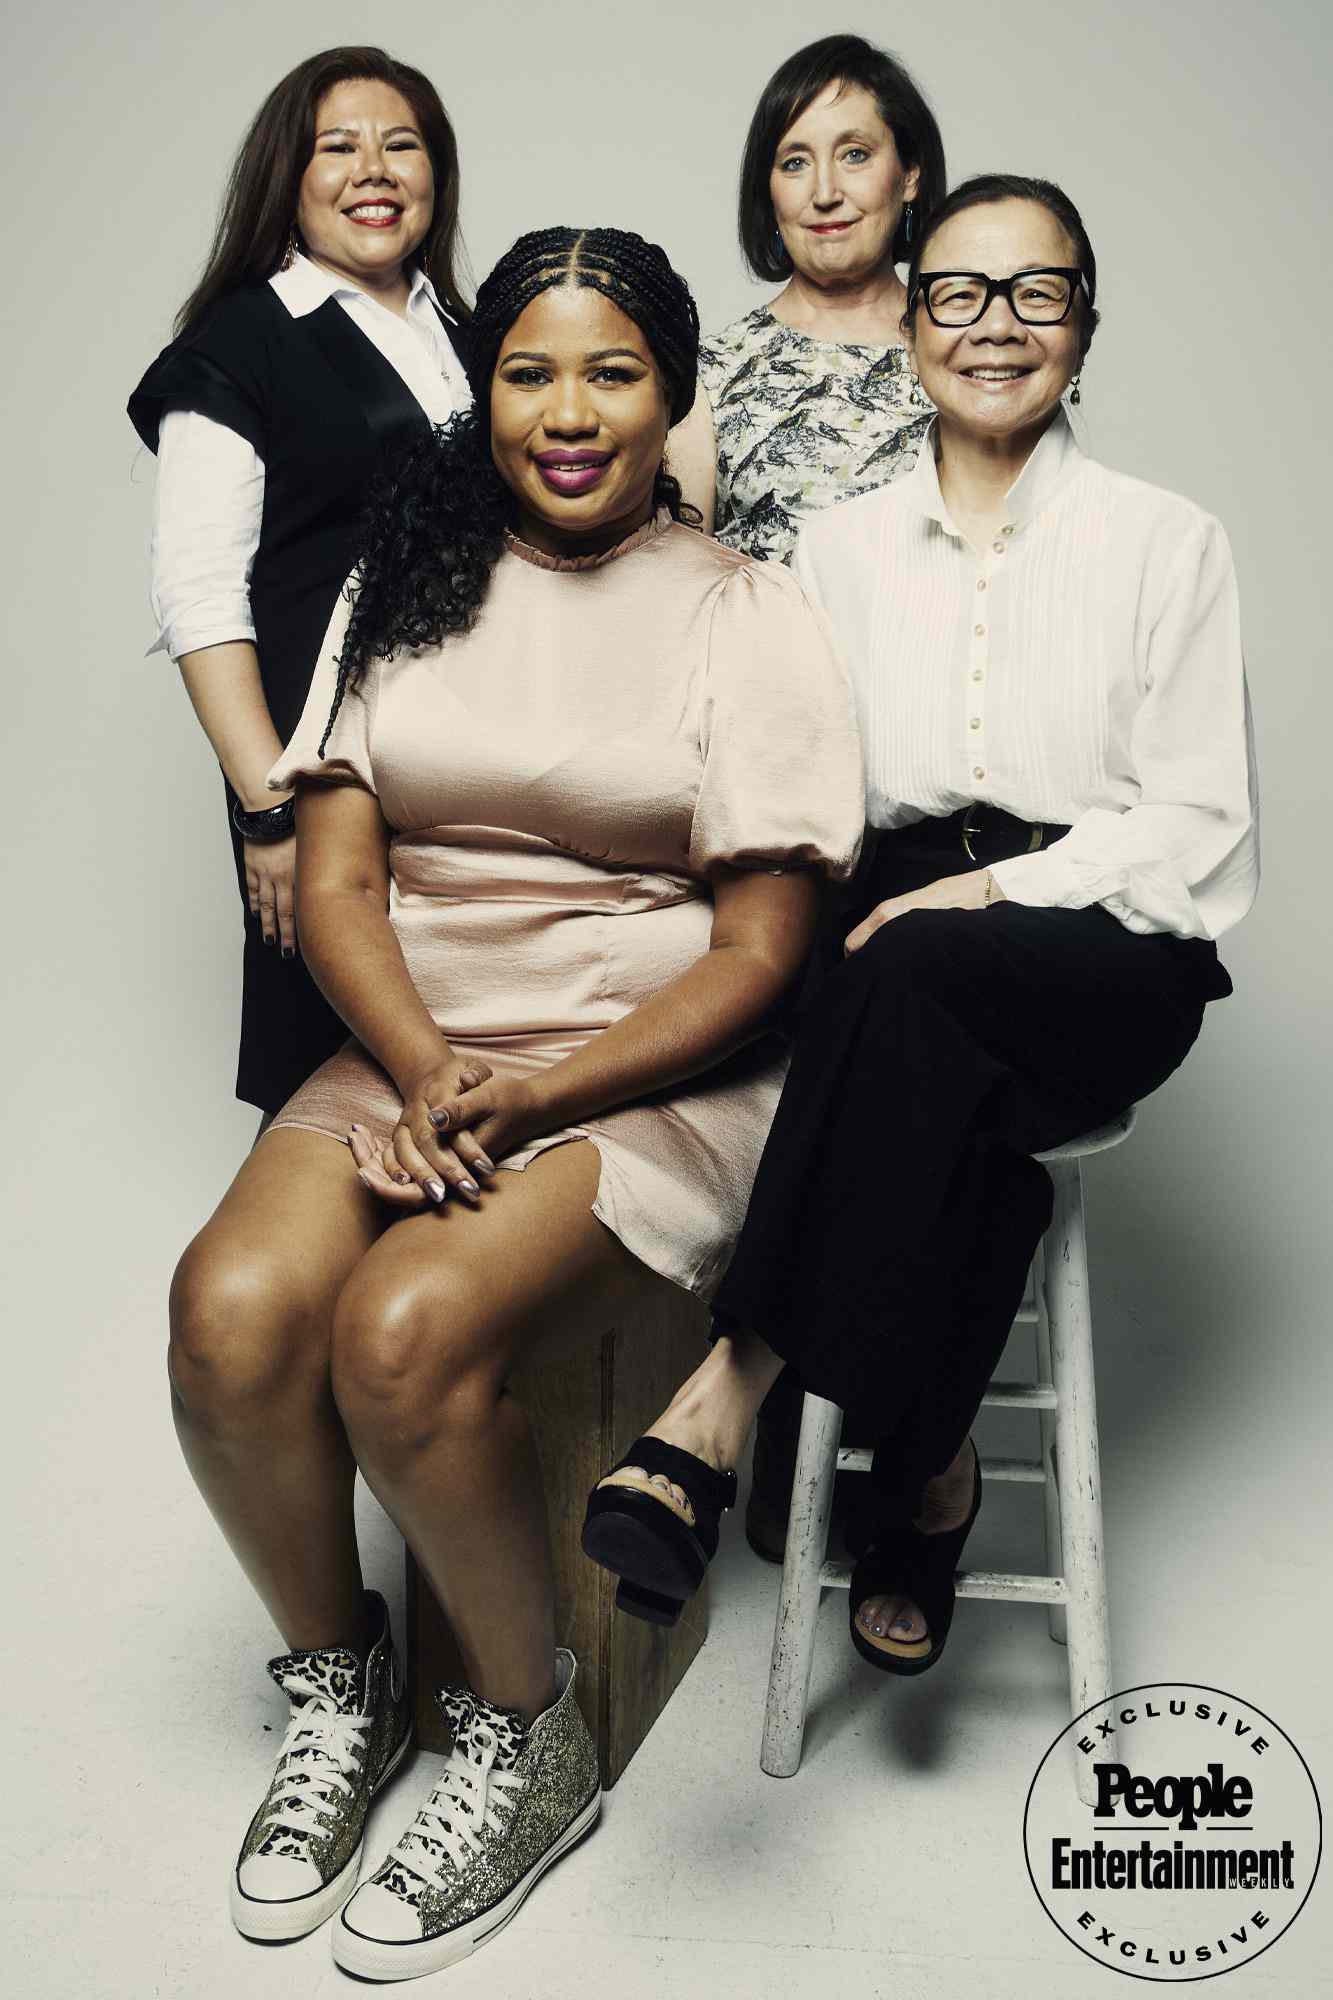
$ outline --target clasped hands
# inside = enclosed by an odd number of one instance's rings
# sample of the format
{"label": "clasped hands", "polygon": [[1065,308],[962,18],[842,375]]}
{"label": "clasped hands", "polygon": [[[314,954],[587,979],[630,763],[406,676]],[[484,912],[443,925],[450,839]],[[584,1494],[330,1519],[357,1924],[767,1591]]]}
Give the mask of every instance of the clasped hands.
{"label": "clasped hands", "polygon": [[353,1125],[348,1141],[363,1184],[380,1199],[400,1209],[421,1210],[444,1203],[451,1190],[469,1206],[479,1207],[484,1187],[494,1180],[497,1160],[522,1148],[545,1124],[538,1084],[523,1079],[498,1079],[484,1060],[450,1058],[417,1080],[407,1095],[400,1120],[388,1145],[380,1149],[365,1126]]}
{"label": "clasped hands", "polygon": [[991,907],[1005,900],[1004,893],[987,868],[980,868],[960,875],[942,878],[901,896],[888,899],[876,906],[845,939],[845,954],[855,953],[885,924],[913,910],[976,909]]}

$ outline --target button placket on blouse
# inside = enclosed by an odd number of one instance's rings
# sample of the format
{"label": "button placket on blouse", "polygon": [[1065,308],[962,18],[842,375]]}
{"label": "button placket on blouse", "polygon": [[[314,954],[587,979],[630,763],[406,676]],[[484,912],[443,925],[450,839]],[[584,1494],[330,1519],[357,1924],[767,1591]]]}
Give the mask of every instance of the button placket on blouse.
{"label": "button placket on blouse", "polygon": [[965,682],[964,723],[965,755],[973,787],[980,785],[987,778],[988,762],[986,743],[986,702],[990,673],[990,643],[993,614],[993,590],[1000,561],[1007,549],[1013,526],[1006,525],[989,545],[982,556],[974,585],[975,612],[969,637]]}

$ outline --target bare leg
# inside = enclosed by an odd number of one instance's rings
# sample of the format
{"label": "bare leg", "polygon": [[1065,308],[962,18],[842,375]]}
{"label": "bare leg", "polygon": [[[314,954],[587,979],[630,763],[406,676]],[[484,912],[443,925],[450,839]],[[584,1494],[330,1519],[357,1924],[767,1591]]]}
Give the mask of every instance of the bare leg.
{"label": "bare leg", "polygon": [[170,1372],[173,1414],[187,1465],[224,1534],[289,1646],[359,1645],[364,1641],[362,1583],[353,1522],[354,1461],[329,1388],[329,1342],[334,1303],[350,1272],[380,1234],[386,1214],[361,1185],[347,1148],[320,1134],[284,1128],[265,1137],[250,1154],[217,1211],[181,1259],[172,1284]]}
{"label": "bare leg", "polygon": [[[785,1364],[756,1334],[719,1338],[698,1368],[687,1378],[663,1414],[646,1434],[689,1451],[717,1470],[733,1469],[742,1454],[760,1405]],[[629,1466],[599,1482],[604,1485],[649,1486],[687,1522],[693,1524],[694,1512],[684,1492],[659,1473],[650,1478],[641,1468]]]}
{"label": "bare leg", "polygon": [[549,1539],[539,1466],[526,1416],[507,1389],[512,1365],[540,1338],[566,1331],[592,1313],[607,1313],[645,1278],[642,1267],[592,1214],[600,1163],[590,1142],[573,1142],[545,1152],[523,1173],[501,1171],[478,1211],[454,1205],[401,1221],[364,1259],[341,1295],[334,1325],[334,1389],[363,1474],[406,1538],[451,1622],[471,1684],[484,1698],[533,1718],[553,1700],[553,1592]]}

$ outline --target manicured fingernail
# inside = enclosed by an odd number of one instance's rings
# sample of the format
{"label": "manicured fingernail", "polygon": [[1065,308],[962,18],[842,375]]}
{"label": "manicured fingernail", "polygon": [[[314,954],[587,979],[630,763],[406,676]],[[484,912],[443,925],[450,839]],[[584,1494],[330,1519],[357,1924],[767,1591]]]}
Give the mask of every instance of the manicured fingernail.
{"label": "manicured fingernail", "polygon": [[410,1174],[405,1171],[400,1170],[394,1176],[395,1180],[401,1185],[410,1185],[412,1178]]}
{"label": "manicured fingernail", "polygon": [[363,1170],[358,1170],[358,1177],[362,1184],[368,1191],[372,1189],[372,1184],[367,1174]]}
{"label": "manicured fingernail", "polygon": [[444,1129],[448,1127],[450,1120],[448,1111],[431,1109],[427,1111],[429,1122],[437,1129]]}
{"label": "manicured fingernail", "polygon": [[876,1622],[869,1628],[874,1636],[881,1637],[885,1635],[885,1629],[882,1622]]}
{"label": "manicured fingernail", "polygon": [[295,957],[294,948],[284,946],[282,949],[282,958],[289,960]]}
{"label": "manicured fingernail", "polygon": [[438,1203],[445,1202],[447,1191],[443,1182],[437,1179],[430,1179],[424,1185],[429,1196]]}
{"label": "manicured fingernail", "polygon": [[485,1174],[493,1175],[496,1171],[494,1164],[486,1155],[479,1153],[474,1162],[475,1169]]}
{"label": "manicured fingernail", "polygon": [[470,1179],[463,1179],[458,1184],[461,1190],[471,1196],[479,1196],[480,1192],[479,1185]]}

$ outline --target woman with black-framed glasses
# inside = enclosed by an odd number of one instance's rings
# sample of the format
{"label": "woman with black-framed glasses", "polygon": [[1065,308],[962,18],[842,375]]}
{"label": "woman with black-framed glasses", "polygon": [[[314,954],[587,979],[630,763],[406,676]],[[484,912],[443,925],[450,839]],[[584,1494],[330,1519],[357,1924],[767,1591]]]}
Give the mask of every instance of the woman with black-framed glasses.
{"label": "woman with black-framed glasses", "polygon": [[[877,1669],[916,1675],[939,1659],[953,1614],[953,1574],[982,1493],[969,1427],[1006,1338],[1051,1207],[1051,1181],[1032,1155],[1108,1120],[1166,1080],[1197,1037],[1206,1003],[1231,991],[1213,942],[1244,915],[1258,886],[1254,775],[1232,558],[1221,526],[1189,501],[1103,467],[1082,452],[1065,415],[1096,327],[1096,260],[1076,208],[1052,183],[996,174],[965,183],[937,211],[909,268],[904,330],[921,385],[937,408],[928,447],[904,480],[809,522],[797,546],[795,571],[831,624],[856,688],[867,767],[867,819],[882,832],[838,961],[810,997],[737,1252],[713,1306],[721,1338],[633,1457],[667,1473],[683,1499],[628,1472],[622,1570],[637,1587],[681,1596],[714,1544],[721,1471],[736,1465],[759,1398],[786,1360],[808,1386],[878,1426],[871,1500],[850,1595],[852,1642]],[[593,1538],[617,1546],[604,1485]]]}

